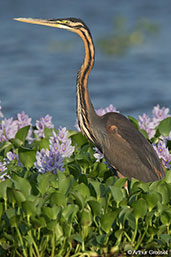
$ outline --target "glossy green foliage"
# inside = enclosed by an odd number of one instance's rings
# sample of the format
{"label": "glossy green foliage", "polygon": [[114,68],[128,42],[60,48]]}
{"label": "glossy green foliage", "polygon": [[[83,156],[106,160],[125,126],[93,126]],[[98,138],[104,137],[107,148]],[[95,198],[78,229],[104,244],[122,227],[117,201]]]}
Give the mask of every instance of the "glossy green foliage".
{"label": "glossy green foliage", "polygon": [[[28,127],[23,130],[23,136],[18,132],[14,141],[1,145],[1,153],[5,156],[6,148],[13,147],[18,151],[20,160],[23,164],[21,168],[14,160],[8,167],[8,173],[10,177],[0,183],[0,256],[30,256],[34,257],[55,256],[66,257],[73,256],[117,256],[117,254],[126,254],[128,250],[145,250],[154,249],[163,251],[171,248],[171,171],[168,170],[163,181],[158,181],[151,183],[144,183],[134,179],[128,182],[126,178],[118,178],[114,175],[114,171],[108,167],[104,160],[97,162],[94,156],[93,147],[81,133],[74,132],[70,131],[70,136],[76,148],[71,158],[65,160],[65,172],[58,171],[56,175],[49,172],[42,174],[38,173],[33,164],[35,159],[36,149],[41,149],[48,142],[47,138],[51,135],[51,130],[47,130],[45,138],[29,146],[25,140],[28,132]],[[127,181],[127,189],[124,187]]]}

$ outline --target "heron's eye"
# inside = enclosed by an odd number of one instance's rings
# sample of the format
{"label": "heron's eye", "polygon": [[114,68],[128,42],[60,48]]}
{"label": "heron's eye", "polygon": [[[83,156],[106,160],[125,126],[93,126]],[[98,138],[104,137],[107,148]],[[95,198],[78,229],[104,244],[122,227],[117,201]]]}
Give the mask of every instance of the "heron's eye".
{"label": "heron's eye", "polygon": [[58,20],[59,23],[68,24],[69,24],[69,21],[67,20]]}

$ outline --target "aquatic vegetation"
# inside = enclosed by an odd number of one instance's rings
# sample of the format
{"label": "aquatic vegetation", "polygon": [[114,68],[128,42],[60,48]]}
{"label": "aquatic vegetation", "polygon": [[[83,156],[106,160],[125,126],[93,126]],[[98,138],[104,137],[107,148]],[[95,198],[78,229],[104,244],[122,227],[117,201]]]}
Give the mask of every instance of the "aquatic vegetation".
{"label": "aquatic vegetation", "polygon": [[[133,255],[141,252],[143,254],[152,251],[165,253],[167,256],[171,247],[171,162],[171,119],[168,108],[157,106],[152,110],[151,117],[144,114],[140,116],[138,120],[129,116],[130,121],[136,126],[153,145],[159,157],[167,169],[164,180],[151,183],[146,183],[133,179],[129,181],[125,178],[118,178],[114,175],[113,171],[107,164],[101,153],[78,131],[70,131],[62,127],[55,129],[50,115],[41,118],[33,125],[30,117],[22,111],[16,118],[5,119],[1,114],[0,136],[1,134],[0,156],[0,256],[34,256],[58,256],[62,257],[77,256],[104,256]],[[111,111],[118,111],[110,104],[107,108],[97,110],[99,116]],[[129,188],[124,187],[126,181]]]}

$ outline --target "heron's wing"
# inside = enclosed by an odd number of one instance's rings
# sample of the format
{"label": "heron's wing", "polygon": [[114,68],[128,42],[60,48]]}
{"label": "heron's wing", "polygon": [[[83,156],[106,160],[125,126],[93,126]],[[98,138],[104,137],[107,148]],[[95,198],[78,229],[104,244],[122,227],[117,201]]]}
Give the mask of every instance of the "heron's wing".
{"label": "heron's wing", "polygon": [[159,159],[157,155],[152,146],[127,118],[120,114],[116,113],[110,113],[103,116],[106,120],[106,125],[107,133],[105,137],[105,141],[103,147],[104,154],[112,166],[116,168],[121,174],[129,178],[134,177],[140,180],[147,181],[151,181],[156,180],[164,176],[164,171],[162,167]]}

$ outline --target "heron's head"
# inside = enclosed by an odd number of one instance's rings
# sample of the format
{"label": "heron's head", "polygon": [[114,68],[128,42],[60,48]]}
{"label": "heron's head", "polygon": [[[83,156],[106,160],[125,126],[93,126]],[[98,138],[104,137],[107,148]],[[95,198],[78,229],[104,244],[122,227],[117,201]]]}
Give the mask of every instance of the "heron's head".
{"label": "heron's head", "polygon": [[89,31],[88,27],[86,25],[81,19],[75,18],[56,19],[46,19],[22,18],[16,18],[13,20],[17,20],[17,21],[29,23],[36,24],[53,27],[60,28],[74,32],[79,34],[79,31],[83,29],[85,29]]}

